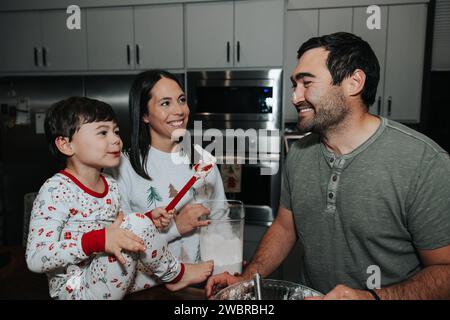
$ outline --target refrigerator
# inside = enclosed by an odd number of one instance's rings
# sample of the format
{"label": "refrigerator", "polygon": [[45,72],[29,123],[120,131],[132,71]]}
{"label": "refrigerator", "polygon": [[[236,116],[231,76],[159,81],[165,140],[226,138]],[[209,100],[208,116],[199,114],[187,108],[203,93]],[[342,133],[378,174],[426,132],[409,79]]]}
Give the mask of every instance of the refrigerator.
{"label": "refrigerator", "polygon": [[101,100],[110,104],[116,112],[123,141],[126,148],[129,144],[129,125],[128,96],[134,75],[109,75],[75,76],[42,76],[12,77],[0,78],[0,245],[21,245],[28,230],[29,206],[23,205],[26,201],[25,196],[38,191],[45,180],[61,169],[48,150],[43,127],[45,112],[53,103],[71,96],[85,96]]}

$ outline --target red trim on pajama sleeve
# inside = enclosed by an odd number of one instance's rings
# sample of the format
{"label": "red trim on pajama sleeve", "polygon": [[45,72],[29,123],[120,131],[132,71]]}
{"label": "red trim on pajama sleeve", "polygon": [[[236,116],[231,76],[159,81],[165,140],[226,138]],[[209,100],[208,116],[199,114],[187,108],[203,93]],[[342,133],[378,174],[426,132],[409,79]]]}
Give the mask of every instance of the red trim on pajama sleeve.
{"label": "red trim on pajama sleeve", "polygon": [[181,268],[180,272],[173,280],[168,283],[173,284],[174,284],[178,282],[182,279],[183,276],[185,271],[185,267],[183,263],[180,262]]}
{"label": "red trim on pajama sleeve", "polygon": [[104,228],[99,230],[94,230],[83,234],[81,241],[83,252],[88,256],[95,252],[105,252],[105,230]]}

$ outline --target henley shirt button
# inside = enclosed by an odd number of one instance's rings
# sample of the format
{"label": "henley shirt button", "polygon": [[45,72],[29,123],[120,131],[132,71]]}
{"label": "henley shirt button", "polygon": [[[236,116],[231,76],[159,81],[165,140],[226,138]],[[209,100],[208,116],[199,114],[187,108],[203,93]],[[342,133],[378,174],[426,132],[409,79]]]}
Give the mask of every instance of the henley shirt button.
{"label": "henley shirt button", "polygon": [[330,199],[333,199],[334,195],[333,193],[329,193],[329,195],[328,195]]}
{"label": "henley shirt button", "polygon": [[334,158],[330,158],[330,162],[333,163],[335,159]]}
{"label": "henley shirt button", "polygon": [[335,181],[337,180],[337,176],[335,175],[332,176],[332,181],[336,182]]}

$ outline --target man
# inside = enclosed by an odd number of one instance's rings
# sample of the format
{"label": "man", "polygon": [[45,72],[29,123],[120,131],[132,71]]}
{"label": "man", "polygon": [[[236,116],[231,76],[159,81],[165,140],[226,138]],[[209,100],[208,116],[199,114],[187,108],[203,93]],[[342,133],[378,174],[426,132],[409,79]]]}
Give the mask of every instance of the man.
{"label": "man", "polygon": [[[253,259],[241,276],[234,277],[228,274],[212,276],[207,283],[206,292],[209,297],[216,288],[249,278],[257,271],[264,277],[274,271],[283,262],[298,239],[303,253],[300,259],[301,283],[327,294],[323,299],[450,299],[450,159],[447,153],[431,140],[417,132],[391,120],[369,114],[368,107],[374,102],[379,78],[379,66],[376,56],[368,44],[357,36],[347,33],[337,33],[310,39],[298,49],[298,63],[292,74],[293,92],[292,101],[298,112],[298,127],[301,132],[313,132],[292,146],[284,166],[280,206],[276,219],[263,237]],[[379,278],[380,289],[366,290],[378,282],[371,276]]]}

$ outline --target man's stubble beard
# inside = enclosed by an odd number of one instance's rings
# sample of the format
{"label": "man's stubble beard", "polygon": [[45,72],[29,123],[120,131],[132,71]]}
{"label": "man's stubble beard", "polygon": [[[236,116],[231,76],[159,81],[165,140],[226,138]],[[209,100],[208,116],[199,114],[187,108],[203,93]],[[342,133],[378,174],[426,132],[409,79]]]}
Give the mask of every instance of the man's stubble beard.
{"label": "man's stubble beard", "polygon": [[312,132],[321,135],[325,135],[327,131],[331,130],[341,124],[350,112],[350,109],[347,105],[344,97],[339,89],[331,89],[328,94],[324,96],[314,105],[307,103],[314,109],[314,115],[309,119],[300,119],[297,125],[300,133]]}

